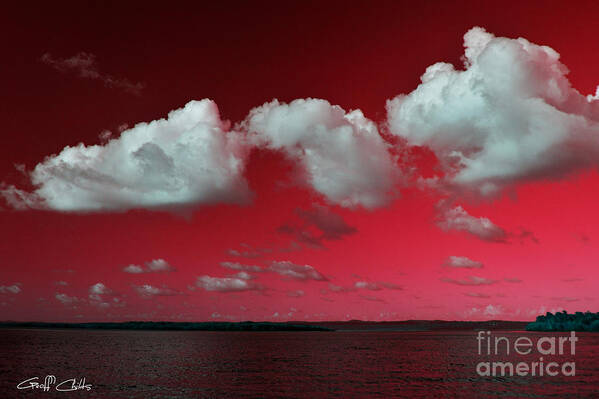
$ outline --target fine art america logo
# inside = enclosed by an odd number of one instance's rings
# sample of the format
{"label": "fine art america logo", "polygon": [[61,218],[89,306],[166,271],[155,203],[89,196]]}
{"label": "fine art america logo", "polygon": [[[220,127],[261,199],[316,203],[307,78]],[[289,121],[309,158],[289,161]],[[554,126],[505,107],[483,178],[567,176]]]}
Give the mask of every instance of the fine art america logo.
{"label": "fine art america logo", "polygon": [[479,331],[477,336],[479,356],[508,356],[512,359],[517,359],[518,356],[534,355],[538,353],[538,360],[529,363],[524,361],[487,361],[479,362],[476,367],[477,374],[481,376],[555,376],[559,375],[568,376],[575,376],[575,361],[567,361],[560,363],[553,361],[549,362],[544,360],[543,356],[551,356],[562,355],[572,359],[576,352],[576,343],[578,339],[573,331],[567,336],[540,337],[536,342],[525,336],[510,339],[505,336],[492,336],[491,331]]}

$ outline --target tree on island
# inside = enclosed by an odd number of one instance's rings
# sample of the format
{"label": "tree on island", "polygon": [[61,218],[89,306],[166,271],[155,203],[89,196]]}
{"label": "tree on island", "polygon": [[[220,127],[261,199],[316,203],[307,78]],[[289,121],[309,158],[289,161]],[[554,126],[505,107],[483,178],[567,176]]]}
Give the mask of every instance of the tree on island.
{"label": "tree on island", "polygon": [[536,321],[527,325],[526,330],[531,331],[599,331],[599,313],[593,313],[589,311],[585,312],[577,312],[573,314],[569,314],[565,311],[553,313],[549,312],[544,315],[537,316]]}

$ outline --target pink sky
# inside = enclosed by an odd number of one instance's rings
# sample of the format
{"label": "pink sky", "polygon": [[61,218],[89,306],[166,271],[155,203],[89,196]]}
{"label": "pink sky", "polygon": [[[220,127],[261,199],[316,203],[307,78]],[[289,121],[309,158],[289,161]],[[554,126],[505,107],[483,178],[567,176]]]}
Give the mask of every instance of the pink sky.
{"label": "pink sky", "polygon": [[482,10],[478,2],[412,4],[382,1],[378,7],[307,3],[300,5],[265,3],[239,6],[235,3],[190,11],[132,7],[93,9],[80,5],[30,14],[18,8],[1,17],[6,37],[11,37],[0,117],[4,131],[0,160],[0,261],[0,319],[56,321],[161,320],[393,320],[416,319],[479,320],[529,320],[546,311],[597,311],[596,297],[599,177],[596,171],[599,155],[599,100],[595,97],[599,54],[593,23],[599,4],[582,2],[575,10],[560,3],[486,3]]}

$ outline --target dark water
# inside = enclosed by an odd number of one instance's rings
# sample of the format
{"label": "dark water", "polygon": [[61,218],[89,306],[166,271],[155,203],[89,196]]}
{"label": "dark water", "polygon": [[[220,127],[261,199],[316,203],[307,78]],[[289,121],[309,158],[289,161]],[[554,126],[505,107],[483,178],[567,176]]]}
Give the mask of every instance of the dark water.
{"label": "dark water", "polygon": [[[475,331],[399,332],[236,332],[104,331],[0,329],[0,398],[34,397],[41,398],[213,398],[269,397],[310,398],[338,397],[425,398],[449,397],[586,398],[599,397],[599,334],[579,333],[575,356],[565,355],[555,357],[557,362],[576,361],[576,376],[479,377],[476,372],[476,364],[489,358],[479,355]],[[58,382],[75,377],[84,377],[93,388],[89,391],[64,392],[33,390],[16,390],[17,383],[38,375],[42,381],[49,374],[56,375]],[[519,336],[528,336],[534,341],[540,336],[567,335],[523,332],[492,332],[514,340]],[[538,361],[539,353],[528,356],[498,356],[498,361]]]}

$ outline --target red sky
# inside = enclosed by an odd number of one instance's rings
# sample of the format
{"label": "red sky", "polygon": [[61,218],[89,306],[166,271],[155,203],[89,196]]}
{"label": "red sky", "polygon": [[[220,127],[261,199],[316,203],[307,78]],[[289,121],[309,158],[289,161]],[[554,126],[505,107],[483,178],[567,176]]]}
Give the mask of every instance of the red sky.
{"label": "red sky", "polygon": [[[599,303],[595,288],[599,226],[596,140],[599,120],[597,99],[581,105],[563,93],[595,94],[599,49],[594,26],[599,4],[581,1],[574,8],[563,2],[392,2],[281,2],[197,4],[152,6],[141,2],[23,6],[2,13],[3,47],[0,166],[3,196],[0,214],[0,320],[315,320],[492,319],[529,320],[545,310],[596,311]],[[167,207],[157,207],[150,179],[127,201],[113,193],[142,183],[127,175],[128,164],[91,157],[111,169],[93,169],[82,154],[44,159],[79,143],[108,146],[100,134],[108,129],[119,146],[119,131],[162,118],[192,100],[213,99],[224,122],[211,125],[209,137],[230,137],[227,147],[202,152],[190,172],[175,156],[176,174],[232,178],[221,192],[202,179],[184,200],[167,196]],[[252,109],[276,98],[283,104],[298,99],[323,99],[347,112],[357,109],[376,124],[375,134],[352,131],[359,144],[330,140],[335,122],[350,127],[341,110],[309,100],[284,110],[279,130],[243,121]],[[501,42],[471,63],[472,80],[463,83],[464,34],[477,25],[493,35],[552,47],[570,72],[558,71],[549,54],[511,53],[513,41]],[[435,75],[433,82],[415,92],[427,67],[440,61],[455,65],[454,75]],[[161,186],[170,182],[153,151],[149,146],[146,173]],[[74,169],[53,169],[32,185],[32,170],[53,159],[69,163]],[[241,162],[241,169],[211,174],[227,154]],[[298,125],[297,135],[312,132],[293,145],[276,145]],[[401,94],[410,95],[400,108],[387,112],[385,102]],[[468,89],[494,106],[480,115]],[[305,108],[313,105],[321,110],[307,129]],[[450,166],[456,150],[473,162]],[[434,186],[416,183],[420,176],[442,179]],[[250,266],[244,275],[233,276],[232,264]],[[435,81],[448,85],[444,92],[434,92]],[[568,79],[573,89],[560,87],[560,79]],[[496,189],[491,197],[483,193],[488,186]],[[14,202],[15,189],[26,197]],[[357,163],[345,164],[356,151]]]}

